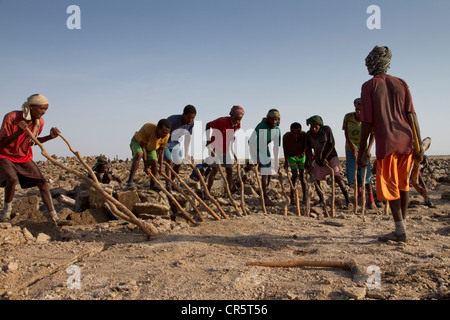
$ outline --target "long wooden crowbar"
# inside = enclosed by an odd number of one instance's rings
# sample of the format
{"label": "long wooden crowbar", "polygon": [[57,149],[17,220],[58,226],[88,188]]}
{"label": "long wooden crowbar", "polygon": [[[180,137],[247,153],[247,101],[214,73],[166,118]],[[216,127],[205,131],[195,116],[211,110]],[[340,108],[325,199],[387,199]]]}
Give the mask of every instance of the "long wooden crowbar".
{"label": "long wooden crowbar", "polygon": [[75,175],[86,182],[99,192],[105,199],[108,207],[114,215],[126,221],[136,225],[146,234],[150,237],[156,235],[158,232],[156,228],[140,220],[124,205],[116,199],[104,191],[91,168],[85,163],[78,151],[77,152],[73,150],[69,142],[59,133],[58,135],[65,141],[72,153],[74,153],[78,159],[90,174],[93,180],[81,173],[59,162],[49,155],[44,147],[27,127],[26,131],[30,137],[41,149],[41,154],[49,160],[55,165]]}
{"label": "long wooden crowbar", "polygon": [[235,159],[237,163],[237,172],[240,184],[241,204],[241,208],[243,215],[248,215],[248,213],[245,202],[245,188],[244,183],[242,178],[241,167],[236,155],[234,155]]}
{"label": "long wooden crowbar", "polygon": [[[363,216],[365,214],[366,198],[365,182],[366,178],[367,168],[368,167],[364,168],[362,175],[362,184],[361,188],[362,192],[361,207],[361,212]],[[357,163],[356,166],[358,166]]]}
{"label": "long wooden crowbar", "polygon": [[[291,199],[287,194],[286,190],[284,186],[283,177],[282,178],[281,168],[279,168],[278,173],[278,177],[281,188],[286,201],[284,207],[284,215],[287,216],[288,210],[288,208],[290,204]],[[289,177],[288,178],[289,180]]]}
{"label": "long wooden crowbar", "polygon": [[[290,187],[293,192],[296,206],[297,214],[297,216],[301,216],[301,211],[299,197],[297,188],[294,185],[291,179],[291,177],[288,169],[285,166],[286,176],[287,174],[287,179],[289,183]],[[279,174],[281,178],[281,174],[279,170]],[[290,200],[291,202],[291,199]],[[309,214],[308,215],[309,217]]]}
{"label": "long wooden crowbar", "polygon": [[276,267],[316,267],[337,268],[349,271],[351,272],[353,281],[362,281],[367,279],[367,275],[363,272],[356,262],[352,260],[347,262],[340,261],[314,260],[295,260],[291,261],[250,261],[245,264],[248,266],[253,266]]}
{"label": "long wooden crowbar", "polygon": [[311,195],[310,182],[310,178],[311,178],[308,172],[308,170],[305,170],[305,183],[306,191],[305,189],[306,201],[306,207],[305,209],[307,218],[308,217],[310,217],[311,205]]}
{"label": "long wooden crowbar", "polygon": [[179,181],[186,190],[203,206],[204,206],[208,213],[212,216],[217,220],[221,220],[219,216],[199,197],[184,181],[174,169],[166,162],[164,162],[165,165],[171,172]]}
{"label": "long wooden crowbar", "polygon": [[212,201],[219,211],[223,218],[228,219],[228,215],[224,212],[218,201],[211,195],[209,191],[201,173],[200,170],[191,163],[190,162],[190,167],[196,172],[199,179],[204,189],[205,194],[208,198],[208,199]]}
{"label": "long wooden crowbar", "polygon": [[320,181],[316,180],[314,180],[314,184],[317,192],[318,192],[319,196],[321,199],[322,206],[324,210],[325,216],[328,217],[330,216],[329,213],[328,209],[326,204],[325,195],[320,185]]}
{"label": "long wooden crowbar", "polygon": [[358,211],[358,177],[357,172],[358,174],[358,167],[359,169],[356,159],[355,161],[354,178],[354,214],[356,215]]}
{"label": "long wooden crowbar", "polygon": [[331,190],[332,188],[331,195],[331,216],[334,217],[335,215],[335,174],[333,168],[331,168],[327,163],[326,165],[330,172],[331,180]]}
{"label": "long wooden crowbar", "polygon": [[[175,198],[169,191],[165,189],[159,180],[153,175],[151,171],[149,171],[149,175],[155,184],[156,183],[160,190],[166,194],[172,204],[174,204],[176,208],[180,211],[183,217],[188,221],[192,223],[196,223],[196,221],[186,212]],[[161,170],[162,175],[164,176],[164,175],[170,180]]]}
{"label": "long wooden crowbar", "polygon": [[254,165],[253,168],[255,173],[256,179],[260,192],[261,204],[263,211],[263,212],[267,214],[267,211],[265,203],[263,191],[262,187],[262,183],[261,178],[259,174],[259,170],[258,165]]}
{"label": "long wooden crowbar", "polygon": [[[240,212],[238,205],[234,199],[233,199],[230,188],[231,187],[229,184],[225,174],[223,171],[222,165],[220,163],[216,163],[218,168],[218,170],[222,178],[228,197],[230,201],[234,207],[238,216],[242,216],[242,214]],[[215,150],[210,150],[213,156],[215,157],[216,155],[214,151]]]}

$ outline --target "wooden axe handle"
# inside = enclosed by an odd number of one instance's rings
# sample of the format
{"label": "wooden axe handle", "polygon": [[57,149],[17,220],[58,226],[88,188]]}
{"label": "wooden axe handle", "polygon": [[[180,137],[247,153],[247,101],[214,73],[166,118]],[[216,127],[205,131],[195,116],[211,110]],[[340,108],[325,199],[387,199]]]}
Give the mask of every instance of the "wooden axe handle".
{"label": "wooden axe handle", "polygon": [[417,153],[420,149],[420,144],[421,142],[419,140],[417,130],[415,123],[414,116],[413,114],[409,113],[408,115],[408,119],[413,132],[414,146]]}
{"label": "wooden axe handle", "polygon": [[247,262],[246,265],[251,266],[256,266],[277,267],[323,267],[338,268],[351,271],[356,264],[355,262],[329,261],[304,260],[303,260],[295,260],[291,261],[276,261],[272,262],[254,261]]}
{"label": "wooden axe handle", "polygon": [[[423,194],[424,190],[423,189],[419,184],[419,167],[420,165],[419,160],[415,159],[411,168],[411,180],[415,188],[419,190],[419,193]],[[408,118],[411,128],[412,128],[414,144],[414,151],[416,155],[420,150],[420,143],[418,136],[417,129],[415,125],[415,122],[414,115],[410,113],[407,114]]]}

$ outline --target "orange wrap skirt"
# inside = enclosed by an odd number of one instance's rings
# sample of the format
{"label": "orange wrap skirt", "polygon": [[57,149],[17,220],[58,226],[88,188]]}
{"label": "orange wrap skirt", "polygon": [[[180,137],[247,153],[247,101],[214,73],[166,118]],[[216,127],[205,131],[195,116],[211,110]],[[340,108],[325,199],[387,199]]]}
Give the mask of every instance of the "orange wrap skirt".
{"label": "orange wrap skirt", "polygon": [[388,201],[395,200],[400,198],[400,191],[409,191],[409,174],[412,158],[412,154],[391,154],[381,160],[377,158],[376,180],[377,199],[381,201]]}

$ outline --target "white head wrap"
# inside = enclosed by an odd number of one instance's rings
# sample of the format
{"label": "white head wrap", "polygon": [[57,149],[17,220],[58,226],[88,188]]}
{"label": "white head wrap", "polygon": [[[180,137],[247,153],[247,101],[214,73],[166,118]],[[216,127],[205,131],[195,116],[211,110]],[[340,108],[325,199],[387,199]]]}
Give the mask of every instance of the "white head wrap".
{"label": "white head wrap", "polygon": [[35,94],[28,97],[27,102],[26,102],[22,105],[23,115],[26,121],[27,120],[31,120],[30,107],[32,105],[45,105],[49,104],[48,99],[44,96],[40,94]]}
{"label": "white head wrap", "polygon": [[[32,120],[30,110],[30,106],[33,105],[48,105],[48,99],[44,96],[39,94],[35,94],[28,97],[27,102],[26,102],[22,105],[23,115],[24,119],[30,121],[28,120]],[[32,133],[36,138],[38,134],[40,126],[40,121],[36,118],[34,129]],[[34,145],[34,141],[30,138],[30,141],[32,145]]]}

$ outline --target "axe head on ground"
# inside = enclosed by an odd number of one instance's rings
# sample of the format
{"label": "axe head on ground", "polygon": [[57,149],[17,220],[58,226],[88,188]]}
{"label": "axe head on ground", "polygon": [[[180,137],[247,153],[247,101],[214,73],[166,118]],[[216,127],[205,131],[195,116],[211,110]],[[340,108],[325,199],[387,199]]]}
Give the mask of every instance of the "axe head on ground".
{"label": "axe head on ground", "polygon": [[352,276],[352,280],[355,282],[366,282],[368,278],[368,276],[355,262],[351,267],[350,271]]}

